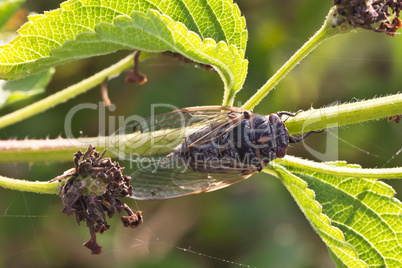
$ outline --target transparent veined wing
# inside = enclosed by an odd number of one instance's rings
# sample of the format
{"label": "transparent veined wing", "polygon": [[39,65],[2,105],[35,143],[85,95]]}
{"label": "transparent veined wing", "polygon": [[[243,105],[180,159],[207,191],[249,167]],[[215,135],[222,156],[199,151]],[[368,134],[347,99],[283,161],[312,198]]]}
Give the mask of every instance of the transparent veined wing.
{"label": "transparent veined wing", "polygon": [[[109,150],[121,159],[125,159],[133,161],[148,159],[156,160],[165,158],[175,147],[182,143],[184,139],[192,133],[206,127],[214,126],[215,129],[219,128],[219,122],[226,122],[234,117],[239,116],[245,111],[243,109],[234,107],[214,106],[205,106],[203,107],[193,107],[185,108],[162,114],[146,118],[134,117],[124,126],[110,136],[109,143]],[[215,130],[211,129],[210,136]]]}
{"label": "transparent veined wing", "polygon": [[149,165],[138,170],[131,175],[132,179],[131,183],[134,191],[133,198],[143,200],[147,200],[164,199],[217,190],[226,187],[235,183],[246,179],[258,172],[257,167],[244,164],[233,163],[234,168],[227,168],[228,163],[217,162],[205,163],[199,163],[199,165],[210,166],[210,170],[203,170],[203,172],[196,171],[190,168],[179,158],[168,159]]}

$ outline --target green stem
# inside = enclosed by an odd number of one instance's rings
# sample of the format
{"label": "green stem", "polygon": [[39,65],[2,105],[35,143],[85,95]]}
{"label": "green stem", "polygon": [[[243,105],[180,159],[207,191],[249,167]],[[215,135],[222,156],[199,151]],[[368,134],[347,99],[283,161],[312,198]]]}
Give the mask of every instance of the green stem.
{"label": "green stem", "polygon": [[306,160],[291,156],[286,156],[282,159],[276,159],[274,163],[286,166],[317,172],[339,176],[349,177],[370,178],[374,178],[378,179],[382,178],[387,179],[393,179],[397,178],[402,179],[402,167],[392,168],[382,168],[370,169],[351,167],[338,167],[324,163],[320,163],[312,161]]}
{"label": "green stem", "polygon": [[329,128],[336,127],[373,120],[379,119],[393,115],[402,114],[402,93],[394,95],[354,103],[344,104],[326,108],[316,109],[318,110],[313,109],[300,113],[297,116],[288,118],[286,125],[290,133],[299,133],[311,131],[315,131]]}
{"label": "green stem", "polygon": [[57,181],[49,183],[47,180],[46,182],[40,181],[30,181],[20,180],[9,178],[2,176],[0,176],[0,186],[7,189],[29,192],[47,194],[59,194],[60,188],[59,182]]}
{"label": "green stem", "polygon": [[[402,113],[402,93],[385,97],[353,103],[343,104],[336,106],[314,110],[314,109],[303,112],[294,117],[287,118],[286,125],[291,134],[324,129],[337,126],[341,126],[378,119]],[[90,144],[96,147],[98,151],[102,151],[106,148],[114,149],[119,151],[119,148],[110,148],[109,140],[109,136],[101,137],[77,138],[73,144],[67,139],[50,139],[34,140],[6,140],[0,141],[0,162],[44,162],[67,161],[72,160],[74,154],[78,149],[74,144],[82,144],[79,149],[86,150]],[[109,150],[106,156],[115,157]],[[130,146],[128,150],[134,150]],[[167,129],[166,135],[170,134]]]}
{"label": "green stem", "polygon": [[111,77],[118,74],[133,65],[133,53],[125,58],[113,65],[90,77],[74,85],[68,87],[46,98],[25,107],[21,109],[1,117],[0,118],[0,129],[10,125],[42,112],[47,110],[76,96],[87,91],[103,82],[106,77]]}
{"label": "green stem", "polygon": [[321,43],[326,40],[337,35],[338,33],[342,33],[349,32],[351,28],[347,27],[344,25],[340,26],[336,25],[333,21],[335,8],[331,8],[331,9],[322,27],[283,65],[241,108],[249,110],[254,108],[286,75],[305,57]]}
{"label": "green stem", "polygon": [[[91,137],[89,138],[79,138],[75,140],[76,144],[67,139],[57,138],[58,139],[20,140],[4,140],[0,141],[0,162],[27,162],[31,163],[38,162],[59,162],[72,161],[77,150],[80,149],[84,152],[91,143],[100,152],[107,148],[106,143],[108,137]],[[111,157],[115,156],[108,152],[107,151],[106,156]],[[76,145],[78,142],[83,145],[78,148]]]}

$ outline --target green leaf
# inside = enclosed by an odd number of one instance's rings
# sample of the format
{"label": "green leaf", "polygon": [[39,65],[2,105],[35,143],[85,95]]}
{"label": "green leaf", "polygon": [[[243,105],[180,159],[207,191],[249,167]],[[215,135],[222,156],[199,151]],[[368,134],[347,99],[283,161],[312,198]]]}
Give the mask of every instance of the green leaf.
{"label": "green leaf", "polygon": [[[326,244],[334,260],[338,267],[402,267],[402,203],[394,197],[395,193],[391,187],[382,182],[375,179],[369,179],[346,176],[339,176],[311,168],[307,169],[299,168],[281,163],[270,165],[278,174],[284,184],[294,198],[314,229]],[[351,170],[362,169],[356,165],[347,165],[343,162],[321,163],[312,162],[312,166],[322,165],[325,171],[325,166],[346,168]],[[304,166],[309,161],[303,160]]]}
{"label": "green leaf", "polygon": [[124,49],[134,50],[138,49],[150,52],[174,51],[196,62],[212,65],[222,78],[225,85],[224,104],[231,104],[236,93],[242,86],[247,72],[247,62],[244,58],[244,51],[246,47],[247,35],[245,28],[245,19],[241,15],[237,5],[233,4],[231,0],[207,0],[203,1],[183,0],[127,0],[105,0],[101,1],[85,0],[71,0],[61,4],[61,8],[41,15],[30,16],[29,21],[18,31],[19,35],[10,43],[0,47],[0,78],[7,79],[16,79],[39,72],[51,67],[82,58],[105,54]]}
{"label": "green leaf", "polygon": [[0,108],[4,108],[4,107],[16,102],[26,99],[39,94],[43,93],[46,87],[50,81],[55,71],[53,68],[47,70],[29,77],[21,79],[17,81],[8,81],[0,80]]}
{"label": "green leaf", "polygon": [[0,28],[3,27],[10,18],[18,9],[20,5],[24,2],[26,1],[22,0],[1,0],[0,5]]}

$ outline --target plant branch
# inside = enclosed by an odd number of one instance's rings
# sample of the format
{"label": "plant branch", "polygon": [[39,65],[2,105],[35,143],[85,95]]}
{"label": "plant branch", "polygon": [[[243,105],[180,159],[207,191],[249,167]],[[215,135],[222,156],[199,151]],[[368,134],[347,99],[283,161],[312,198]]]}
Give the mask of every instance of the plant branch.
{"label": "plant branch", "polygon": [[321,130],[333,127],[337,127],[379,119],[402,113],[402,93],[384,97],[363,101],[353,103],[343,104],[331,107],[322,108],[317,110],[313,109],[300,113],[295,117],[291,117],[285,122],[290,134]]}
{"label": "plant branch", "polygon": [[125,58],[113,65],[90,77],[74,85],[68,87],[58,92],[39,101],[6,115],[0,117],[0,129],[23,120],[37,114],[47,110],[76,96],[87,91],[92,88],[102,83],[105,78],[114,76],[133,65],[133,53]]}
{"label": "plant branch", "polygon": [[[402,113],[402,93],[399,94],[353,103],[318,109],[313,109],[300,113],[295,117],[291,117],[287,119],[286,124],[290,134],[299,133],[346,125],[384,118],[390,116]],[[78,147],[84,150],[91,144],[101,151],[107,148],[116,151],[120,148],[111,148],[109,142],[110,136],[100,137],[77,138],[73,140],[58,138],[59,139],[25,140],[6,140],[0,141],[0,162],[41,162],[70,161]],[[107,152],[107,156],[111,157],[115,157],[111,152]],[[169,134],[167,129],[165,135]]]}
{"label": "plant branch", "polygon": [[14,179],[2,176],[0,176],[0,186],[7,189],[22,191],[29,192],[47,194],[59,194],[60,188],[59,182],[57,181],[49,183],[48,181],[42,182],[44,181],[29,181]]}
{"label": "plant branch", "polygon": [[252,109],[285,77],[304,57],[305,57],[320,44],[324,41],[335,36],[339,33],[345,33],[350,31],[352,27],[347,27],[347,24],[338,25],[334,21],[335,6],[330,11],[326,18],[322,27],[300,48],[279,70],[241,107],[248,110]]}
{"label": "plant branch", "polygon": [[[72,140],[60,138],[54,139],[45,139],[31,140],[27,139],[23,140],[4,140],[0,141],[0,162],[31,162],[29,163],[38,162],[59,162],[72,161],[77,150],[80,149],[84,151],[88,148],[89,144],[92,144],[97,150],[102,151],[107,148],[105,141],[109,138],[107,137],[92,137],[87,138],[80,138]],[[112,153],[107,153],[106,156],[113,157]]]}

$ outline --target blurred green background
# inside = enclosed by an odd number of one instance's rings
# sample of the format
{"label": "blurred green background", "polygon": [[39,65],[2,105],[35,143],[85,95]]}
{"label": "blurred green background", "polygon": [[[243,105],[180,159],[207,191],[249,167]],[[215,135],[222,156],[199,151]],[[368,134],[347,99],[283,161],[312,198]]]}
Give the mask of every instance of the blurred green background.
{"label": "blurred green background", "polygon": [[[58,196],[32,194],[0,189],[0,267],[269,267],[334,267],[323,242],[314,232],[289,194],[277,178],[259,173],[250,179],[219,191],[162,201],[145,201],[125,200],[134,209],[142,210],[145,222],[138,230],[123,229],[118,216],[110,220],[111,230],[97,237],[105,252],[98,256],[93,256],[81,244],[90,238],[86,226],[78,227],[74,218],[61,214],[62,205]],[[382,34],[366,31],[359,31],[334,38],[324,43],[303,61],[253,111],[262,115],[281,110],[293,111],[332,105],[337,102],[351,102],[400,92],[402,87],[401,69],[402,65],[402,36],[398,34],[392,38]],[[237,2],[246,18],[249,35],[246,56],[249,61],[249,72],[243,89],[237,96],[235,105],[240,106],[320,27],[333,1],[311,0],[238,0]],[[151,104],[166,103],[179,107],[202,105],[220,105],[222,96],[222,82],[217,74],[190,66],[165,56],[159,56],[143,61],[139,68],[148,78],[148,83],[141,86],[125,84],[123,76],[109,82],[109,96],[117,108],[113,111],[107,111],[107,116],[150,115]],[[339,129],[339,152],[336,158],[371,168],[401,166],[402,154],[394,156],[402,146],[402,125],[380,120]],[[0,130],[0,139],[49,138],[65,137],[64,118],[70,109],[81,103],[98,104],[102,99],[98,87],[50,110],[9,127]],[[45,95],[50,95],[103,69],[129,53],[125,51],[110,55],[73,62],[59,67]],[[1,175],[30,180],[49,180],[71,167],[72,163],[13,164],[12,156],[9,163],[0,165]],[[75,115],[72,127],[75,135],[93,137],[99,133],[98,111],[86,110]],[[28,0],[24,7],[27,11],[41,12],[59,7],[58,1]],[[316,151],[325,152],[326,133],[311,136],[305,143]],[[288,154],[295,155],[318,161],[301,143],[288,150]],[[35,101],[30,100],[0,111],[3,115]],[[399,193],[402,184],[396,181],[388,181]],[[22,12],[14,21],[18,24],[24,17]],[[106,122],[106,129],[116,127]]]}

